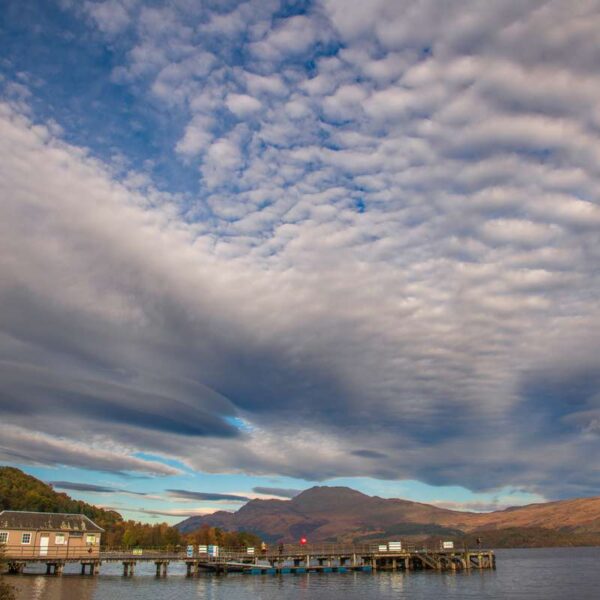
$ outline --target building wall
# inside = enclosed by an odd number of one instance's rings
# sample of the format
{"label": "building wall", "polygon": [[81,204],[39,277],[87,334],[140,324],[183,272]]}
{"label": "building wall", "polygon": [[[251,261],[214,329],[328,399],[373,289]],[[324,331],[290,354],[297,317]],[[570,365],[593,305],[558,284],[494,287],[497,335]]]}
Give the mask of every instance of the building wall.
{"label": "building wall", "polygon": [[[51,531],[19,530],[9,529],[0,531],[8,531],[8,540],[4,548],[4,557],[8,559],[13,558],[40,558],[95,558],[99,557],[101,532],[83,532],[79,538],[77,532],[63,531]],[[41,538],[48,536],[48,546],[45,555],[41,547]],[[21,544],[23,533],[31,533],[31,540],[29,544]],[[64,536],[64,544],[57,543],[57,536]],[[88,536],[94,536],[94,543],[90,543],[92,538],[88,541]]]}

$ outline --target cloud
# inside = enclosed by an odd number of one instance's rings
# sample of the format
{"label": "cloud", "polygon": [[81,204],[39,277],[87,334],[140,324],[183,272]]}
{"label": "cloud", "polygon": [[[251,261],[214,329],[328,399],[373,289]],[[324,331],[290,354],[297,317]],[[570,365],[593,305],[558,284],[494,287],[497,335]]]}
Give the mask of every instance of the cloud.
{"label": "cloud", "polygon": [[258,486],[253,488],[253,492],[264,495],[271,496],[275,496],[285,498],[292,498],[296,496],[302,492],[302,490],[298,489],[283,488],[271,487],[266,487]]}
{"label": "cloud", "polygon": [[513,505],[497,501],[488,502],[482,501],[468,501],[464,502],[446,501],[433,501],[430,503],[437,507],[453,510],[469,512],[483,512],[481,513],[500,511],[515,505]]}
{"label": "cloud", "polygon": [[162,516],[186,518],[196,516],[202,516],[214,513],[218,509],[212,508],[187,509],[155,509],[136,508],[134,509],[127,509],[128,511],[151,516]]}
{"label": "cloud", "polygon": [[117,0],[107,0],[103,2],[85,2],[85,9],[95,21],[100,30],[107,34],[115,35],[123,31],[129,23],[130,19],[126,8],[127,2],[121,2]]}
{"label": "cloud", "polygon": [[81,483],[62,481],[51,481],[49,484],[56,488],[77,491],[85,491],[99,493],[112,493],[116,491],[116,489],[98,485]]}
{"label": "cloud", "polygon": [[[598,369],[598,187],[600,172],[597,58],[594,7],[562,2],[447,3],[379,0],[370,4],[328,0],[289,15],[273,2],[251,2],[214,9],[210,5],[122,3],[129,20],[115,52],[115,68],[104,76],[157,113],[158,168],[140,180],[141,173],[122,174],[93,144],[67,143],[69,123],[87,118],[80,112],[60,124],[65,134],[35,114],[24,93],[7,99],[0,112],[0,367],[4,384],[0,404],[9,435],[0,442],[10,459],[164,473],[167,466],[138,459],[140,451],[174,459],[200,471],[292,476],[314,480],[358,475],[491,490],[508,484],[553,497],[597,491],[597,473],[586,457],[597,454],[598,388],[592,373]],[[170,170],[196,179],[156,188],[151,181]],[[114,45],[116,37],[96,20],[98,34]],[[552,390],[542,384],[551,374]]]}
{"label": "cloud", "polygon": [[200,492],[176,489],[167,489],[168,495],[174,498],[190,500],[213,501],[247,502],[250,498],[238,495],[208,492]]}
{"label": "cloud", "polygon": [[230,111],[234,113],[237,116],[242,118],[248,116],[261,109],[261,103],[257,99],[245,94],[229,94],[226,100],[226,104]]}
{"label": "cloud", "polygon": [[36,431],[14,426],[9,427],[3,426],[2,431],[2,440],[0,444],[0,458],[5,461],[29,464],[44,465],[65,465],[119,474],[130,472],[144,473],[154,475],[175,475],[181,473],[179,469],[154,461],[140,459],[115,449],[106,449],[106,445],[101,443],[84,443],[63,437],[59,438]]}
{"label": "cloud", "polygon": [[73,491],[79,491],[97,493],[118,493],[129,494],[137,496],[146,496],[146,493],[139,492],[135,492],[123,489],[103,486],[92,484],[63,481],[51,481],[50,484],[55,488]]}
{"label": "cloud", "polygon": [[386,454],[382,452],[365,449],[358,449],[351,452],[355,456],[376,459],[387,458]]}

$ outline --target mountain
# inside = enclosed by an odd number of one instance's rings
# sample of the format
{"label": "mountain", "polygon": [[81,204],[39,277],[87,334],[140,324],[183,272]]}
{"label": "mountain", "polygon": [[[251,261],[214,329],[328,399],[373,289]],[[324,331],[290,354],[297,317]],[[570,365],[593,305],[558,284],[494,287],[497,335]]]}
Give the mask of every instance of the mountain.
{"label": "mountain", "polygon": [[369,496],[346,487],[321,487],[310,488],[290,500],[252,500],[234,513],[221,511],[208,515],[189,518],[175,526],[183,533],[191,532],[203,526],[217,526],[230,531],[242,530],[254,533],[271,542],[293,542],[306,535],[311,541],[359,541],[399,537],[415,539],[434,536],[455,539],[484,537],[488,540],[496,540],[496,545],[552,545],[553,536],[561,545],[584,544],[600,544],[600,498],[588,498],[536,504],[488,513],[474,513],[450,510],[426,504],[399,499],[387,499]]}

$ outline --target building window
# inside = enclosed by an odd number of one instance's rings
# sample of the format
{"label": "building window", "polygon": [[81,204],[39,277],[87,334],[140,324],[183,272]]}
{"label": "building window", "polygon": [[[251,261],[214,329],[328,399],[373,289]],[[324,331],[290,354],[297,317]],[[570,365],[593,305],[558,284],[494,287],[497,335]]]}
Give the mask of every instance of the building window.
{"label": "building window", "polygon": [[8,532],[0,532],[0,544],[7,544],[8,542],[9,535]]}
{"label": "building window", "polygon": [[55,537],[55,544],[58,545],[64,545],[65,543],[65,535],[63,534],[56,534]]}
{"label": "building window", "polygon": [[31,533],[23,533],[22,535],[22,539],[21,543],[24,544],[30,544],[31,542]]}
{"label": "building window", "polygon": [[96,536],[92,534],[88,534],[86,537],[86,543],[89,544],[95,544],[96,540]]}

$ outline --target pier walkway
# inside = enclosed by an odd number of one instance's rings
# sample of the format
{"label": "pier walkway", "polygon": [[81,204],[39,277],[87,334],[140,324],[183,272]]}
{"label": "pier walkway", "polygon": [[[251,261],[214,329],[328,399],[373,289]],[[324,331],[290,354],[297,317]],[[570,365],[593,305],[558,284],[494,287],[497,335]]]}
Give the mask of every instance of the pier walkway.
{"label": "pier walkway", "polygon": [[326,545],[285,546],[254,554],[247,549],[219,549],[218,556],[210,556],[206,553],[198,553],[197,547],[114,549],[105,549],[93,557],[77,553],[69,555],[68,548],[49,554],[40,555],[35,548],[5,547],[4,561],[9,573],[23,573],[29,564],[46,563],[46,573],[50,575],[61,575],[66,564],[81,564],[81,574],[98,575],[102,563],[122,563],[124,576],[134,576],[136,565],[143,563],[154,563],[157,577],[167,577],[169,564],[177,562],[185,564],[187,575],[191,577],[201,573],[298,574],[310,572],[339,573],[354,571],[407,570],[457,571],[475,569],[496,569],[496,559],[493,551],[480,549],[439,549],[408,547],[404,549],[383,550],[381,545],[347,545],[330,544]]}

